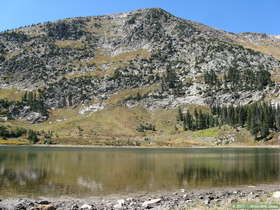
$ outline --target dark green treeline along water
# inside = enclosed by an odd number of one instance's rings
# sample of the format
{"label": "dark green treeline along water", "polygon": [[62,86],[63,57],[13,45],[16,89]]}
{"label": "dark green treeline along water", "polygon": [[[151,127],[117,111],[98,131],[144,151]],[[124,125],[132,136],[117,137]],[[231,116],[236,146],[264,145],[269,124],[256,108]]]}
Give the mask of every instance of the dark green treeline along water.
{"label": "dark green treeline along water", "polygon": [[31,197],[42,196],[69,196],[76,197],[134,193],[141,192],[169,191],[180,189],[222,187],[229,186],[250,185],[280,183],[280,149],[240,149],[221,148],[213,149],[136,149],[114,148],[56,148],[34,147],[19,147],[1,146],[0,151],[0,193],[1,197],[20,196],[27,196]]}

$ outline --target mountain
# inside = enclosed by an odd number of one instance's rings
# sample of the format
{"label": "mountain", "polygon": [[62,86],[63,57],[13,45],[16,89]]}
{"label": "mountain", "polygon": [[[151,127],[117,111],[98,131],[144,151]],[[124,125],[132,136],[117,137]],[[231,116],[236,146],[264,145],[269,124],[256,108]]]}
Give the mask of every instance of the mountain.
{"label": "mountain", "polygon": [[[224,106],[232,104],[237,105],[249,104],[255,101],[271,101],[278,104],[279,93],[280,41],[278,36],[254,33],[247,33],[235,34],[212,28],[202,24],[176,17],[159,8],[137,10],[125,13],[100,16],[71,18],[24,27],[0,33],[0,97],[8,99],[2,102],[3,117],[8,114],[8,118],[14,120],[26,120],[33,123],[44,122],[43,124],[34,125],[36,129],[43,128],[57,131],[65,129],[68,134],[62,133],[65,138],[78,136],[82,133],[89,138],[93,136],[124,135],[139,136],[135,129],[140,122],[151,122],[162,128],[164,133],[171,123],[167,121],[165,126],[162,118],[169,118],[169,114],[161,118],[159,113],[170,113],[180,106],[187,107],[208,107],[217,104]],[[93,126],[88,126],[90,117],[94,118]],[[108,130],[115,125],[118,129],[112,133]],[[125,112],[116,119],[109,118]],[[107,120],[98,123],[100,117]],[[124,122],[120,123],[119,118],[125,118]]]}

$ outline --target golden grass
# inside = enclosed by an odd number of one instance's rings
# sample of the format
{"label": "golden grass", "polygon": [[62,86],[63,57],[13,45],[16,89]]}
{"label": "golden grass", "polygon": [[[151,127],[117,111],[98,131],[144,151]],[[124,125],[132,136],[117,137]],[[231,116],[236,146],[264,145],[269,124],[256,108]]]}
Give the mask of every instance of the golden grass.
{"label": "golden grass", "polygon": [[100,77],[98,78],[103,77],[107,75],[112,75],[114,71],[112,70],[108,71],[98,71],[90,72],[80,73],[68,74],[64,75],[65,77],[69,79],[83,77],[91,77],[93,76],[98,77]]}
{"label": "golden grass", "polygon": [[[93,19],[88,22],[87,23],[86,27],[86,31],[92,33],[105,36],[108,37],[114,37],[118,35],[112,33],[111,27],[115,27],[119,26],[118,24],[111,22],[113,21],[103,20],[95,20]],[[96,27],[96,25],[100,25],[100,27]]]}
{"label": "golden grass", "polygon": [[217,128],[210,128],[208,129],[196,131],[192,134],[192,137],[211,137],[215,138],[218,137],[219,133],[219,129]]}
{"label": "golden grass", "polygon": [[129,97],[133,96],[137,96],[135,95],[140,94],[140,96],[142,96],[149,93],[154,91],[158,89],[160,87],[157,85],[152,85],[145,88],[141,88],[127,89],[121,91],[111,96],[110,99],[103,101],[106,103],[112,104],[116,104],[121,102]]}
{"label": "golden grass", "polygon": [[[38,124],[30,124],[23,121],[9,121],[2,124],[13,126],[40,131],[52,131],[55,133],[53,142],[61,144],[83,144],[106,145],[126,145],[127,142],[140,141],[142,145],[150,146],[148,141],[143,140],[146,138],[150,139],[153,144],[159,146],[174,146],[178,147],[199,146],[213,146],[216,138],[220,136],[225,136],[229,134],[235,135],[237,140],[233,145],[252,145],[256,144],[251,135],[246,129],[237,130],[229,126],[223,126],[220,128],[212,128],[200,131],[183,131],[182,128],[178,128],[174,125],[178,125],[177,118],[178,109],[168,110],[162,109],[150,111],[141,107],[130,108],[123,106],[109,105],[103,110],[82,115],[78,113],[81,107],[50,110],[50,118],[45,122]],[[152,123],[157,131],[149,131],[139,132],[135,129],[141,124]],[[202,107],[192,105],[186,106],[190,111],[196,108],[207,109]],[[126,94],[122,93],[124,98],[132,93]],[[137,93],[134,89],[132,92]]]}
{"label": "golden grass", "polygon": [[28,140],[24,139],[11,139],[3,140],[5,139],[0,139],[0,144],[11,145],[28,145],[30,144]]}
{"label": "golden grass", "polygon": [[179,147],[183,147],[200,146],[206,146],[207,144],[201,140],[191,139],[188,135],[184,134],[177,134],[175,135],[166,135],[155,137],[154,141],[157,145],[164,146]]}
{"label": "golden grass", "polygon": [[[33,129],[42,130],[51,130],[58,134],[61,137],[78,137],[81,133],[81,138],[88,138],[93,137],[97,135],[102,136],[134,136],[137,134],[135,129],[138,124],[137,116],[141,119],[145,115],[147,115],[143,118],[148,118],[148,114],[145,114],[144,110],[139,108],[134,109],[130,109],[123,107],[117,106],[119,107],[109,107],[104,110],[87,115],[81,115],[77,113],[77,110],[73,110],[69,109],[65,110],[53,111],[49,120],[41,124],[36,125]],[[55,121],[58,119],[63,119],[63,118],[67,120],[59,122]],[[50,121],[53,124],[49,124]],[[78,131],[82,129],[82,132]]]}
{"label": "golden grass", "polygon": [[[107,76],[112,76],[114,74],[115,70],[121,67],[124,67],[128,65],[124,63],[115,63],[113,64],[109,64],[108,67],[109,65],[108,69],[105,69],[101,67],[98,67],[97,70],[92,71],[90,72],[86,72],[82,73],[82,72],[75,73],[71,73],[64,75],[66,78],[70,79],[72,78],[87,77],[89,76],[90,77],[94,76],[100,78]],[[80,62],[77,62],[73,64],[81,68],[84,64]],[[101,70],[102,69],[104,70]]]}
{"label": "golden grass", "polygon": [[204,82],[204,75],[200,74],[202,75],[196,75],[195,78],[192,79],[192,82],[200,83]]}
{"label": "golden grass", "polygon": [[[185,146],[193,144],[200,145],[197,139],[194,143],[188,132],[183,132],[176,129],[175,126],[177,123],[177,109],[169,110],[158,110],[150,111],[140,107],[130,108],[122,106],[117,106],[113,105],[107,107],[101,111],[99,111],[82,115],[78,113],[80,106],[74,109],[70,108],[50,110],[50,118],[45,122],[33,125],[20,121],[11,121],[4,123],[7,125],[22,127],[39,131],[53,131],[65,143],[65,140],[69,139],[73,144],[76,141],[81,142],[90,141],[94,139],[100,139],[103,135],[103,139],[119,137],[121,139],[127,139],[127,137],[162,136],[158,142],[162,142],[163,145],[170,144]],[[157,85],[153,85],[144,89],[135,89],[123,91],[117,94],[111,99],[110,103],[116,103],[132,95],[136,95],[138,93],[141,95],[148,93],[156,89]],[[149,123],[155,125],[156,131],[151,131],[139,132],[135,129],[141,124],[144,124]],[[174,141],[170,142],[169,139],[173,139],[178,134]],[[193,109],[192,105],[189,109]],[[105,144],[106,140],[102,143]],[[75,139],[72,142],[71,139]]]}
{"label": "golden grass", "polygon": [[136,50],[131,52],[123,53],[120,54],[115,56],[106,56],[106,50],[101,48],[100,48],[96,50],[96,55],[95,57],[88,60],[79,61],[75,61],[74,60],[73,65],[79,68],[81,68],[84,66],[91,65],[95,65],[96,70],[91,72],[70,74],[64,75],[68,78],[72,78],[90,76],[95,76],[100,77],[109,76],[113,74],[116,69],[127,66],[129,63],[129,61],[134,59],[135,58],[147,58],[152,54],[146,50],[142,49]]}
{"label": "golden grass", "polygon": [[280,69],[275,69],[275,70],[271,75],[271,80],[277,83],[280,83]]}
{"label": "golden grass", "polygon": [[137,57],[142,58],[147,58],[151,56],[151,53],[146,50],[142,49],[139,49],[137,50],[125,53],[122,53],[115,56],[105,56],[99,55],[92,59],[88,60],[88,63],[95,64],[103,64],[119,62],[128,61],[133,59]]}
{"label": "golden grass", "polygon": [[39,37],[43,35],[42,33],[31,33],[26,35],[31,38]]}
{"label": "golden grass", "polygon": [[25,91],[18,90],[18,89],[13,88],[11,89],[0,89],[0,98],[2,99],[6,99],[12,101],[17,101],[21,100],[22,97],[25,92]]}
{"label": "golden grass", "polygon": [[63,41],[58,40],[56,41],[55,42],[55,43],[58,47],[63,48],[71,48],[82,49],[86,46],[80,41],[74,40],[61,40]]}
{"label": "golden grass", "polygon": [[280,61],[280,46],[271,46],[270,44],[266,43],[265,43],[258,45],[252,43],[239,41],[237,42],[240,46],[241,45],[246,48],[247,48],[263,53],[270,55],[271,55],[277,59],[279,59]]}
{"label": "golden grass", "polygon": [[158,109],[160,110],[155,110],[150,113],[151,115],[151,120],[155,126],[159,134],[173,134],[175,131],[175,126],[177,122],[177,118],[176,120],[177,114],[177,110],[164,110]]}
{"label": "golden grass", "polygon": [[12,53],[9,53],[5,55],[5,59],[8,60],[20,54],[22,52],[19,50]]}
{"label": "golden grass", "polygon": [[[136,107],[132,109],[120,106],[112,106],[104,109],[104,110],[92,113],[89,115],[82,115],[78,114],[78,109],[65,109],[53,110],[51,111],[49,120],[43,123],[33,125],[19,121],[13,121],[5,123],[13,126],[24,127],[28,129],[38,130],[43,130],[47,131],[51,130],[61,138],[68,139],[66,138],[87,139],[94,139],[101,136],[108,137],[122,137],[129,136],[133,137],[146,135],[144,133],[140,133],[135,130],[140,123],[151,123],[156,125],[156,133],[170,129],[170,131],[175,128],[170,125],[176,120],[176,116],[172,119],[173,114],[172,111],[164,110],[152,112],[140,107]],[[82,132],[79,131],[79,126],[82,130]],[[168,122],[171,118],[173,122]],[[164,118],[161,122],[160,118]]]}

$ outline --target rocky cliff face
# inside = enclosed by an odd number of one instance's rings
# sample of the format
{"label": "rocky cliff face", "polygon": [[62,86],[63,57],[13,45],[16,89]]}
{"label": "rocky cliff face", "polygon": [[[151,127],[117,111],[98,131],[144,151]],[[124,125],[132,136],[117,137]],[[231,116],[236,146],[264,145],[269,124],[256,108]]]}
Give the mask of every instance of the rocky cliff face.
{"label": "rocky cliff face", "polygon": [[[266,39],[279,45],[278,38],[267,35],[259,35],[247,33],[241,34],[233,34],[211,28],[204,25],[176,17],[161,9],[154,8],[138,10],[126,13],[92,17],[81,17],[40,24],[0,33],[0,76],[2,89],[16,88],[24,90],[39,90],[45,105],[48,109],[60,108],[82,104],[121,104],[131,107],[140,105],[149,109],[168,108],[173,108],[183,104],[192,104],[209,105],[214,103],[227,104],[245,104],[250,102],[278,96],[278,84],[268,79],[258,86],[247,81],[256,80],[267,72],[269,76],[276,75],[280,67],[280,61],[273,56],[249,49],[248,43],[263,43]],[[210,73],[215,76],[215,84],[205,81],[205,75]],[[233,73],[239,75],[237,84],[229,75]]]}

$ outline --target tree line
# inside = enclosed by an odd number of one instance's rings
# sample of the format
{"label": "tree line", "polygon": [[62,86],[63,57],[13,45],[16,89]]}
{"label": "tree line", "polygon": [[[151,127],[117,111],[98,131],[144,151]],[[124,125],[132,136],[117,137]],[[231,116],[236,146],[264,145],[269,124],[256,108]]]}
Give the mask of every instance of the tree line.
{"label": "tree line", "polygon": [[39,91],[38,93],[34,92],[25,92],[22,97],[21,100],[22,103],[29,106],[32,111],[38,112],[45,116],[48,116],[48,112],[46,108],[44,103],[44,99],[42,93]]}
{"label": "tree line", "polygon": [[4,139],[13,138],[26,137],[32,144],[37,143],[39,139],[38,136],[41,134],[38,132],[34,131],[30,129],[20,128],[14,128],[14,129],[8,126],[0,125],[0,137]]}
{"label": "tree line", "polygon": [[192,113],[188,110],[186,114],[183,114],[183,113],[180,107],[178,111],[178,120],[183,122],[183,126],[184,130],[193,130],[191,131],[206,129],[211,127],[215,127],[219,125],[219,121],[217,116],[215,116],[211,113],[207,112],[203,112],[202,110],[195,109],[193,113]]}
{"label": "tree line", "polygon": [[192,114],[189,110],[185,113],[182,112],[181,108],[179,108],[178,113],[178,120],[183,122],[183,126],[184,130],[198,130],[205,129],[213,127],[225,125],[229,125],[235,127],[243,127],[247,129],[254,135],[255,139],[263,139],[267,137],[273,131],[280,131],[280,105],[274,106],[268,103],[261,103],[257,102],[252,104],[237,106],[217,106],[219,105],[212,106],[209,112],[204,112],[200,110],[195,109]]}
{"label": "tree line", "polygon": [[52,142],[53,135],[54,135],[52,131],[44,132],[46,131],[35,131],[31,129],[27,129],[18,127],[15,127],[0,125],[0,138],[2,138],[5,140],[11,138],[17,138],[21,137],[22,138],[26,138],[30,143],[34,144],[39,142],[41,138],[45,144],[51,144]]}
{"label": "tree line", "polygon": [[20,101],[12,101],[5,99],[0,99],[0,116],[5,116],[9,118],[7,119],[14,119],[23,110],[25,106],[29,106],[29,110],[32,111],[40,113],[44,116],[48,116],[48,112],[47,108],[44,103],[44,99],[41,93],[39,91],[38,93],[34,92],[25,92],[22,97]]}
{"label": "tree line", "polygon": [[219,87],[223,85],[224,89],[239,90],[263,90],[266,86],[270,85],[269,86],[273,85],[273,81],[271,79],[271,74],[262,67],[257,71],[248,68],[243,70],[242,71],[232,67],[222,76],[220,77],[212,70],[204,73],[204,79],[205,83],[209,85],[211,87]]}

